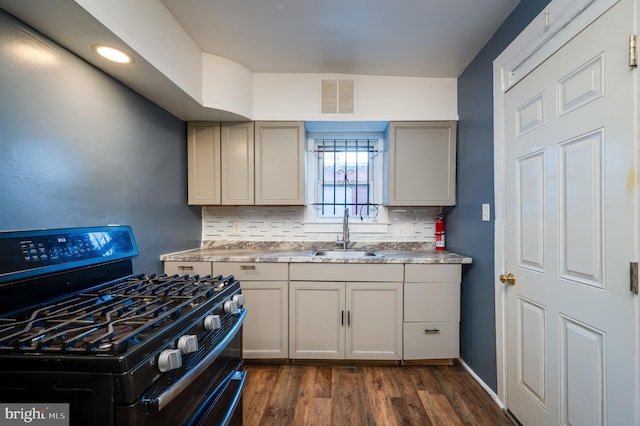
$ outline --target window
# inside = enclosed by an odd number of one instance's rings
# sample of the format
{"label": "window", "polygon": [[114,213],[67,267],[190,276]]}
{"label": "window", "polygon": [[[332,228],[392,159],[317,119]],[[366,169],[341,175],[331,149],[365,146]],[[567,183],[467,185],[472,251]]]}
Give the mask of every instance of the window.
{"label": "window", "polygon": [[320,134],[309,134],[307,170],[308,170],[307,207],[305,222],[326,223],[335,223],[342,220],[346,208],[352,218],[357,218],[356,223],[376,223],[380,215],[380,202],[382,198],[383,134],[367,134],[334,135]]}

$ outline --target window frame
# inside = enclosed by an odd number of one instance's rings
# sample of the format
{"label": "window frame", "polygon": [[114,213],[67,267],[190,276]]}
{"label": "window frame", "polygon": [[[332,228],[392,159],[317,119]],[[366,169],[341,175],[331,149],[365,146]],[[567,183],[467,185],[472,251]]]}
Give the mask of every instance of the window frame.
{"label": "window frame", "polygon": [[383,206],[383,187],[385,183],[384,166],[385,168],[384,153],[386,146],[384,132],[308,132],[306,140],[306,167],[305,178],[306,192],[303,223],[305,232],[333,233],[342,232],[342,225],[343,217],[321,218],[317,213],[318,208],[313,204],[318,202],[319,187],[318,182],[317,158],[314,152],[316,139],[335,140],[376,139],[378,154],[372,160],[373,167],[372,186],[370,201],[376,206],[371,208],[377,211],[377,215],[362,218],[358,215],[351,215],[350,220],[350,232],[379,233],[386,233],[388,229],[388,212],[386,206]]}

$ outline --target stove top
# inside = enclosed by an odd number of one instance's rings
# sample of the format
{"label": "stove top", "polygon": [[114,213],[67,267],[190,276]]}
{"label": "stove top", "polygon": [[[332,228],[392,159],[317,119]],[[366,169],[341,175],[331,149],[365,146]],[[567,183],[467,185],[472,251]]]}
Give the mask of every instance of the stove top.
{"label": "stove top", "polygon": [[120,279],[33,309],[22,313],[20,317],[0,317],[0,353],[26,352],[104,354],[116,355],[121,354],[142,343],[161,330],[196,312],[198,308],[234,282],[233,277],[167,276],[143,276],[139,275]]}

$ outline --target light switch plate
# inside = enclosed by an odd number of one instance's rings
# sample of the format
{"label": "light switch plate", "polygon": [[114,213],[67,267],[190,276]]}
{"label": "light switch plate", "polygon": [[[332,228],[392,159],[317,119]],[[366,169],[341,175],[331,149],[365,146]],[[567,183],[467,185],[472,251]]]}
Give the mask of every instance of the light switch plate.
{"label": "light switch plate", "polygon": [[482,221],[490,221],[490,204],[482,204]]}

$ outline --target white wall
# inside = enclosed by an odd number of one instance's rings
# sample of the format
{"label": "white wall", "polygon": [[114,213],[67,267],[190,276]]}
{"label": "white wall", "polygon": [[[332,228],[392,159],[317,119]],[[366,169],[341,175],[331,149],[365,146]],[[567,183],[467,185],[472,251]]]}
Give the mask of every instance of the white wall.
{"label": "white wall", "polygon": [[[253,73],[253,119],[257,120],[368,121],[457,120],[457,78],[425,78],[330,74]],[[321,114],[320,102],[321,98],[321,83],[322,79],[354,79],[356,84],[355,114]]]}
{"label": "white wall", "polygon": [[[190,102],[195,101],[198,111],[188,110],[179,115],[186,120],[198,120],[213,114],[209,119],[216,121],[220,117],[239,117],[256,120],[353,121],[370,121],[457,120],[457,78],[391,77],[387,76],[304,73],[253,73],[241,64],[222,57],[203,52],[184,30],[165,6],[159,0],[67,0],[75,2],[144,59],[149,65],[144,76],[121,75],[128,85],[141,93],[167,93],[162,99],[148,95],[169,111],[174,111],[176,102],[186,102],[192,109]],[[321,79],[354,79],[356,87],[355,114],[320,114]],[[150,74],[163,76],[147,88]],[[189,96],[185,101],[180,91]]]}
{"label": "white wall", "polygon": [[242,116],[251,117],[253,113],[252,111],[253,95],[252,74],[248,69],[237,63],[217,55],[203,53],[202,58],[203,94],[202,92],[203,106],[210,108],[231,111]]}

